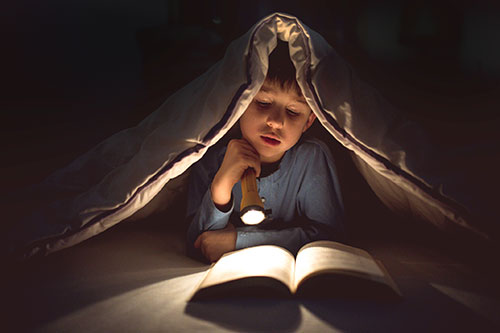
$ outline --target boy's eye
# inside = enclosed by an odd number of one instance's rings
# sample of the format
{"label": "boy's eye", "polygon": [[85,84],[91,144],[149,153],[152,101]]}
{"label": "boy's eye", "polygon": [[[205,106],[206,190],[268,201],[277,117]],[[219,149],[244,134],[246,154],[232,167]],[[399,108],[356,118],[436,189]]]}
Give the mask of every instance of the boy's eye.
{"label": "boy's eye", "polygon": [[298,116],[299,114],[299,113],[294,111],[290,109],[287,109],[287,113],[291,116]]}
{"label": "boy's eye", "polygon": [[263,101],[258,101],[257,99],[256,103],[257,101],[258,106],[263,108],[266,107],[270,106],[271,103]]}

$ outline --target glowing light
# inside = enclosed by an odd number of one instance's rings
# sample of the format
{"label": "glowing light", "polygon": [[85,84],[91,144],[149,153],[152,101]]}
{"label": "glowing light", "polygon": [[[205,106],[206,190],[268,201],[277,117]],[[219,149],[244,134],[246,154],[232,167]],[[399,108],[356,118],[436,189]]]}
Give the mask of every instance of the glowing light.
{"label": "glowing light", "polygon": [[255,225],[260,223],[265,219],[265,215],[263,211],[260,209],[251,209],[241,215],[241,218],[244,223],[248,225]]}

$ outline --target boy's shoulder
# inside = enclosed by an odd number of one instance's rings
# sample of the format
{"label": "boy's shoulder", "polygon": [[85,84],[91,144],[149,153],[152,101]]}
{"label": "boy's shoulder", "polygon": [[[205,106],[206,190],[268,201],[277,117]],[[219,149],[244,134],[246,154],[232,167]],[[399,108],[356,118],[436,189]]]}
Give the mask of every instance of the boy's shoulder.
{"label": "boy's shoulder", "polygon": [[295,154],[302,156],[325,155],[330,156],[330,150],[324,142],[316,138],[302,138],[298,142],[293,149]]}
{"label": "boy's shoulder", "polygon": [[332,167],[334,166],[334,161],[329,148],[324,142],[314,138],[301,138],[297,144],[288,151],[285,164],[288,168],[292,168],[294,169],[300,166],[310,169],[312,166],[313,170],[317,166],[326,164]]}

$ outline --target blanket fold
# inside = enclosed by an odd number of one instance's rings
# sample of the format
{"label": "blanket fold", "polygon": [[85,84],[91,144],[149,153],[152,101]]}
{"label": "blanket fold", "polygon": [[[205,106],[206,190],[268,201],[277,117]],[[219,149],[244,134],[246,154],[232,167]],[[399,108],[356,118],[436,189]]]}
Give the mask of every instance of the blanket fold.
{"label": "blanket fold", "polygon": [[[10,250],[20,257],[47,254],[76,244],[95,235],[128,218],[148,204],[171,180],[181,175],[232,128],[259,90],[266,76],[269,55],[276,46],[278,39],[288,42],[290,57],[296,69],[296,78],[306,100],[320,122],[335,139],[354,153],[357,166],[372,188],[385,204],[396,211],[406,211],[439,226],[453,225],[486,239],[498,236],[493,213],[478,208],[468,197],[478,193],[467,193],[473,180],[463,179],[459,165],[453,164],[453,155],[462,152],[438,151],[418,124],[410,122],[380,96],[378,92],[361,81],[349,66],[321,36],[291,15],[275,13],[259,21],[245,34],[229,46],[223,59],[198,78],[172,95],[155,111],[136,126],[113,135],[67,166],[48,177],[42,186],[59,199],[16,225],[10,236]],[[486,157],[495,152],[488,150]]]}

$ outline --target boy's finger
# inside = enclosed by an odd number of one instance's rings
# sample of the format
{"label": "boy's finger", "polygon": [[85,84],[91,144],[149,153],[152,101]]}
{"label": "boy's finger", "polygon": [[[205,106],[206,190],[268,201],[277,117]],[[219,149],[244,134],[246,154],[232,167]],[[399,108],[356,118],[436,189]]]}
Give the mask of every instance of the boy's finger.
{"label": "boy's finger", "polygon": [[260,163],[254,161],[250,161],[252,162],[248,163],[248,168],[252,168],[255,172],[256,177],[259,177],[260,173]]}
{"label": "boy's finger", "polygon": [[245,147],[249,148],[251,151],[258,155],[258,153],[256,149],[251,145],[252,144],[245,139],[243,138],[242,137],[241,141]]}
{"label": "boy's finger", "polygon": [[200,248],[201,239],[201,235],[199,235],[195,241],[194,244],[194,248],[198,249],[199,248]]}
{"label": "boy's finger", "polygon": [[252,167],[254,170],[256,174],[256,177],[259,177],[260,175],[261,167],[260,158],[255,159],[255,158],[251,160],[250,163],[249,167]]}
{"label": "boy's finger", "polygon": [[260,173],[260,161],[256,160],[252,158],[250,158],[246,160],[244,165],[245,169],[252,168],[255,172],[256,177],[259,177]]}
{"label": "boy's finger", "polygon": [[256,177],[259,177],[260,175],[261,170],[260,163],[257,163],[259,164],[255,164],[257,165],[253,167],[255,171],[256,175]]}
{"label": "boy's finger", "polygon": [[205,251],[205,246],[201,246],[200,249],[203,256],[206,256]]}
{"label": "boy's finger", "polygon": [[245,155],[255,157],[260,159],[260,157],[259,153],[250,146],[245,146],[241,148],[241,153]]}

